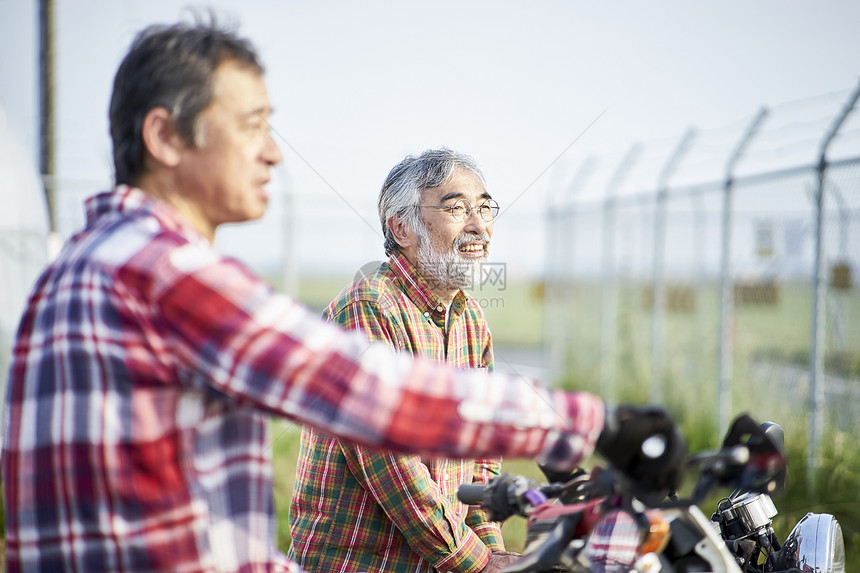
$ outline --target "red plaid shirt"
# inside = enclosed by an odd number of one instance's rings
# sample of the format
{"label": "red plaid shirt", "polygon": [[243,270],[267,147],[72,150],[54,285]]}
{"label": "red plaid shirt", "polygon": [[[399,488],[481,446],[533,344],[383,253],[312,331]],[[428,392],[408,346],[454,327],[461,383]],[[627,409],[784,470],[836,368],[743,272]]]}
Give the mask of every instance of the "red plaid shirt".
{"label": "red plaid shirt", "polygon": [[642,533],[639,526],[630,514],[624,511],[616,510],[607,512],[594,528],[588,538],[585,551],[590,563],[590,572],[595,573],[627,573],[639,555],[639,550],[642,540]]}
{"label": "red plaid shirt", "polygon": [[372,345],[362,336],[324,323],[291,299],[277,295],[238,262],[221,256],[168,207],[136,189],[123,187],[88,200],[86,229],[72,238],[36,284],[21,321],[14,347],[6,403],[2,468],[8,571],[161,571],[184,572],[241,571],[289,571],[293,567],[276,551],[266,414],[274,414],[322,428],[367,445],[456,457],[489,455],[536,456],[570,464],[589,453],[603,423],[603,405],[596,397],[535,389],[517,378],[495,375],[492,386],[483,374],[452,370],[391,352],[384,344]]}

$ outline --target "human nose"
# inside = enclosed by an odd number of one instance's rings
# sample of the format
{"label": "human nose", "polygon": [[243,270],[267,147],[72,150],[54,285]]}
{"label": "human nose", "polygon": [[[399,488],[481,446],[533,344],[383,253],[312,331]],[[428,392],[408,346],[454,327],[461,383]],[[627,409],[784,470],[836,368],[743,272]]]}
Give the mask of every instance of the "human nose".
{"label": "human nose", "polygon": [[467,231],[474,228],[479,233],[483,234],[488,225],[488,223],[481,217],[479,208],[470,206],[467,210],[465,216],[465,224],[464,231]]}
{"label": "human nose", "polygon": [[263,157],[266,162],[273,166],[278,164],[283,160],[283,155],[272,134],[268,132],[265,146],[263,152]]}

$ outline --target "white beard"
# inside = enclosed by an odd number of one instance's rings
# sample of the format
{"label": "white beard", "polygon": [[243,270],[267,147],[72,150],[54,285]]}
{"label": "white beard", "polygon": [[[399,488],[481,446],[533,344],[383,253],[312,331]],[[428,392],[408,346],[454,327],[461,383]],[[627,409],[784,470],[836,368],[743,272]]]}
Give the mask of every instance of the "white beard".
{"label": "white beard", "polygon": [[[490,239],[489,234],[477,235],[461,235],[455,242],[451,250],[444,252],[437,251],[432,245],[425,227],[416,231],[418,242],[418,265],[425,279],[431,284],[434,289],[449,290],[459,290],[472,286],[478,271],[478,264],[487,258]],[[460,245],[466,242],[474,241],[476,239],[484,240],[486,244],[484,256],[480,259],[465,258],[460,255],[459,250]]]}

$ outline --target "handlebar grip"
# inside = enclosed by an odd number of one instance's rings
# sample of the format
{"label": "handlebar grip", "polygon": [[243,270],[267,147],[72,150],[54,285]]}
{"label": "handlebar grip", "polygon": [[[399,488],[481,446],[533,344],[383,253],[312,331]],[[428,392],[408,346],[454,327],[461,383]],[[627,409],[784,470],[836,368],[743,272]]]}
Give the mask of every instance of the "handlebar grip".
{"label": "handlebar grip", "polygon": [[486,484],[461,484],[457,490],[457,498],[463,503],[469,505],[480,505],[484,498],[484,494],[487,488]]}

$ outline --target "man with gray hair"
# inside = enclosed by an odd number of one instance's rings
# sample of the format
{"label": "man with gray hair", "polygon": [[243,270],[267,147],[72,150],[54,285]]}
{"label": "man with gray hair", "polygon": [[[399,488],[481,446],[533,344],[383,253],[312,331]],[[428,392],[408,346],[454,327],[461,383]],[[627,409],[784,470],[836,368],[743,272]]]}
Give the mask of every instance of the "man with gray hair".
{"label": "man with gray hair", "polygon": [[[375,450],[304,427],[294,493],[290,509],[292,544],[291,556],[310,571],[499,571],[518,557],[505,551],[499,525],[489,521],[485,511],[459,503],[455,497],[458,484],[472,482],[485,483],[500,472],[500,459],[458,460],[422,457]],[[491,335],[478,302],[462,290],[471,283],[478,263],[486,259],[499,207],[487,191],[484,177],[471,157],[443,148],[407,157],[391,170],[380,192],[378,205],[388,259],[376,271],[349,285],[325,311],[326,319],[402,350],[465,369],[491,370],[494,362]]]}

